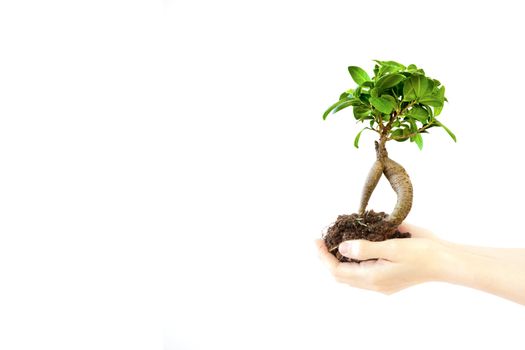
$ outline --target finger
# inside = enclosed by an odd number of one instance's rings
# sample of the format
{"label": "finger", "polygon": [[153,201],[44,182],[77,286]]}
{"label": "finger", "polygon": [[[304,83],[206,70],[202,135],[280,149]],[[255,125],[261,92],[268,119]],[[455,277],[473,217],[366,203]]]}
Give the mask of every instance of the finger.
{"label": "finger", "polygon": [[326,246],[323,239],[315,239],[315,243],[318,249],[322,249],[325,248],[326,250]]}
{"label": "finger", "polygon": [[392,262],[382,259],[374,260],[363,261],[359,263],[340,263],[337,267],[333,274],[338,282],[345,283],[358,288],[373,290],[377,290],[383,288],[383,282],[387,279],[393,264]]}
{"label": "finger", "polygon": [[391,261],[397,261],[401,250],[399,242],[404,239],[393,239],[379,242],[373,242],[365,240],[355,240],[342,242],[339,246],[339,252],[344,256],[358,260],[379,259],[383,259]]}
{"label": "finger", "polygon": [[332,272],[335,271],[339,262],[336,257],[329,252],[328,251],[326,247],[325,243],[323,239],[316,239],[315,243],[318,249],[319,257],[323,263],[325,263]]}
{"label": "finger", "polygon": [[357,263],[352,263],[348,262],[344,263],[340,262],[336,257],[327,250],[324,240],[320,239],[315,242],[319,250],[319,257],[327,266],[332,274],[338,282],[348,284],[354,286],[359,287],[362,282],[363,278],[367,271],[364,267]]}

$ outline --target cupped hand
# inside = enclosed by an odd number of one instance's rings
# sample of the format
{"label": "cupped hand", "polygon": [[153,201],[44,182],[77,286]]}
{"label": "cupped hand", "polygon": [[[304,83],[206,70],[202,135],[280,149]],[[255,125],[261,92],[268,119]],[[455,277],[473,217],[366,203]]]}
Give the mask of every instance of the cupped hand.
{"label": "cupped hand", "polygon": [[447,246],[429,231],[413,225],[404,223],[397,228],[402,232],[408,232],[412,233],[412,238],[394,239],[378,242],[363,240],[343,241],[339,246],[339,252],[346,257],[362,261],[360,263],[350,262],[341,262],[328,251],[322,239],[316,240],[321,260],[325,262],[332,274],[338,282],[348,284],[354,287],[371,290],[387,294],[391,294],[408,287],[421,283],[441,279],[441,263],[446,257]]}

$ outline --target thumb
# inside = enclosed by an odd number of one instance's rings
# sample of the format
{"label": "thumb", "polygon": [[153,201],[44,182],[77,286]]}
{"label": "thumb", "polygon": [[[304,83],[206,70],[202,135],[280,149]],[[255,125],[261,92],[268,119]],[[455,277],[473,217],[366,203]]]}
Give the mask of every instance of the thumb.
{"label": "thumb", "polygon": [[399,255],[400,245],[398,244],[399,239],[391,239],[386,241],[374,242],[363,240],[354,240],[342,242],[338,247],[340,254],[346,257],[358,260],[379,259],[384,259],[386,260],[395,261]]}

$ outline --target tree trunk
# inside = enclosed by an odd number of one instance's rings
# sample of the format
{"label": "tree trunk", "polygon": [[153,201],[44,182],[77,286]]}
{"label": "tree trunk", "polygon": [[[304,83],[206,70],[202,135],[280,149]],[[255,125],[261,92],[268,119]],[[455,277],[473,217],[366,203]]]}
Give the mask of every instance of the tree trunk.
{"label": "tree trunk", "polygon": [[385,146],[386,141],[386,137],[381,137],[380,141],[375,143],[376,153],[377,159],[374,163],[369,173],[363,189],[359,210],[359,215],[363,215],[365,211],[371,196],[382,174],[385,175],[397,196],[397,201],[394,209],[390,215],[385,219],[397,227],[401,224],[411,210],[413,199],[413,188],[409,177],[405,169],[399,164],[388,157],[388,153]]}

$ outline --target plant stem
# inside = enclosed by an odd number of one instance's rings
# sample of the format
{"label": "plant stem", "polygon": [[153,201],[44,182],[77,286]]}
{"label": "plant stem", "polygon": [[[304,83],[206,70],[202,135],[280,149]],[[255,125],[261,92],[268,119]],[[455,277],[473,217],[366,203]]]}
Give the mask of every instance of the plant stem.
{"label": "plant stem", "polygon": [[387,139],[389,140],[397,140],[409,138],[416,135],[417,134],[423,131],[431,126],[432,126],[433,121],[430,122],[430,123],[420,128],[415,132],[405,136],[399,137],[393,137]]}

